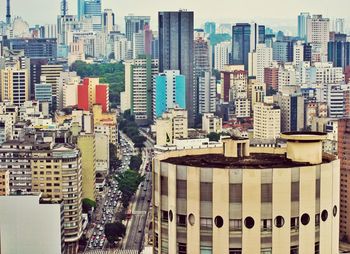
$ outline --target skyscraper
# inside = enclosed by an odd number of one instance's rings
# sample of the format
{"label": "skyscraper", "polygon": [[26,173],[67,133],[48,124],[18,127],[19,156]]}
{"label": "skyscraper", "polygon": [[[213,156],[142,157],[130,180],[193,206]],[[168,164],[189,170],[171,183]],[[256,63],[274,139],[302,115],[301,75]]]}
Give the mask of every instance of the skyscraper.
{"label": "skyscraper", "polygon": [[102,17],[101,0],[78,0],[78,20],[81,20],[85,18],[90,18],[92,19],[93,29],[95,31],[101,31],[102,27]]}
{"label": "skyscraper", "polygon": [[346,42],[346,35],[344,34],[335,34],[335,40],[333,41],[328,42],[328,60],[329,62],[333,62],[333,66],[336,67],[342,67],[345,69],[346,66],[350,65],[350,42]]}
{"label": "skyscraper", "polygon": [[334,31],[337,33],[344,33],[345,21],[343,18],[338,18],[335,20],[334,27]]}
{"label": "skyscraper", "polygon": [[232,65],[244,65],[246,70],[248,70],[248,53],[256,49],[256,45],[260,43],[265,43],[265,26],[259,25],[255,23],[250,24],[246,23],[238,23],[232,27]]}
{"label": "skyscraper", "polygon": [[159,12],[158,20],[159,42],[159,71],[163,72],[166,70],[180,70],[181,74],[185,76],[186,80],[186,103],[188,114],[189,126],[194,126],[195,122],[195,117],[197,113],[196,106],[197,108],[197,101],[195,96],[196,90],[194,83],[193,73],[194,69],[193,65],[194,61],[193,49],[194,47],[193,43],[194,39],[194,13],[191,11],[183,11],[181,10],[176,12]]}
{"label": "skyscraper", "polygon": [[104,30],[107,33],[109,33],[113,31],[115,26],[115,15],[111,9],[105,9],[103,13],[103,18],[102,22]]}
{"label": "skyscraper", "polygon": [[306,12],[303,12],[298,15],[298,37],[301,39],[306,40],[307,32],[307,24],[306,22],[309,17],[310,19],[310,13]]}
{"label": "skyscraper", "polygon": [[150,16],[138,16],[128,15],[130,16],[125,16],[125,33],[128,40],[129,41],[133,41],[133,35],[134,33],[138,33],[141,31],[143,31],[146,24],[150,24]]}
{"label": "skyscraper", "polygon": [[210,34],[215,34],[216,32],[216,23],[214,22],[206,22],[204,25],[204,32],[207,34],[212,35]]}
{"label": "skyscraper", "polygon": [[312,44],[313,48],[314,48],[318,49],[322,56],[323,55],[327,55],[327,45],[329,41],[329,33],[330,29],[329,24],[330,20],[327,18],[325,18],[321,15],[313,15],[312,18],[308,18],[307,21],[307,31],[306,29],[307,35],[307,42]]}

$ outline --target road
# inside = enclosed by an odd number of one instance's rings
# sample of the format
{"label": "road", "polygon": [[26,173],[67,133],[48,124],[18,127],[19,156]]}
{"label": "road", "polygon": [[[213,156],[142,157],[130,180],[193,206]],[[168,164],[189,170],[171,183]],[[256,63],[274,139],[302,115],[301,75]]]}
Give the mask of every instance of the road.
{"label": "road", "polygon": [[135,206],[132,218],[130,222],[130,228],[126,237],[124,249],[139,250],[140,252],[143,248],[144,239],[145,235],[145,231],[149,208],[151,203],[152,193],[152,176],[150,171],[146,171],[146,167],[151,160],[152,155],[149,151],[149,148],[152,148],[152,144],[147,141],[145,144],[145,149],[143,149],[143,159],[142,172],[144,172],[145,181],[141,183],[140,188],[135,198]]}

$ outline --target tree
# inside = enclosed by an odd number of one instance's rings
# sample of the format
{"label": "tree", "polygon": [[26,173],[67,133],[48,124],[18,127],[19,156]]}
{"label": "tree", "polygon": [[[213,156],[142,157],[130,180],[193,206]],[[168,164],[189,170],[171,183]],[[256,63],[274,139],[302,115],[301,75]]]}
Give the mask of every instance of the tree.
{"label": "tree", "polygon": [[220,134],[213,132],[209,133],[207,136],[209,139],[209,141],[216,141],[216,142],[220,140]]}
{"label": "tree", "polygon": [[109,146],[109,152],[110,164],[109,166],[110,170],[114,171],[115,170],[120,166],[120,160],[118,160],[117,155],[117,149],[115,145],[110,143]]}
{"label": "tree", "polygon": [[127,206],[131,198],[135,193],[136,192],[139,185],[144,179],[143,175],[142,177],[138,172],[129,169],[125,171],[118,174],[116,178],[117,184],[118,182],[118,187],[122,194],[122,203]]}
{"label": "tree", "polygon": [[118,222],[114,223],[109,223],[105,225],[105,229],[104,231],[107,239],[109,243],[114,244],[120,237],[124,237],[126,232],[126,228],[122,223]]}
{"label": "tree", "polygon": [[96,202],[87,198],[86,198],[82,200],[82,207],[83,213],[88,213],[91,209],[96,207]]}
{"label": "tree", "polygon": [[142,157],[139,155],[135,156],[133,156],[131,157],[129,165],[130,169],[137,171],[139,171],[142,164]]}

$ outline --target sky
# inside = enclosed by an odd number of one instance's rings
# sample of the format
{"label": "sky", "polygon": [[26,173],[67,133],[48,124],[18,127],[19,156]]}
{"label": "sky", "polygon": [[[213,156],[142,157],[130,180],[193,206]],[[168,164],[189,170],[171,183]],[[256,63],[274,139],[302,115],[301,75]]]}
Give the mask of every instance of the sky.
{"label": "sky", "polygon": [[[200,27],[205,21],[209,20],[221,23],[249,22],[256,21],[273,27],[282,26],[295,26],[296,30],[297,20],[297,15],[302,11],[307,11],[313,14],[322,14],[328,18],[340,17],[344,18],[350,22],[350,0],[245,0],[102,0],[103,8],[110,8],[117,14],[117,22],[121,27],[121,31],[124,28],[123,17],[131,13],[138,15],[147,15],[151,16],[151,26],[157,26],[157,12],[161,10],[174,10],[185,9],[194,11],[195,15],[195,23],[196,27]],[[20,16],[31,25],[38,24],[51,24],[56,22],[56,17],[59,13],[60,0],[11,0],[12,16]],[[69,14],[76,14],[77,0],[68,0]],[[3,20],[5,16],[6,0],[0,0],[0,16]]]}

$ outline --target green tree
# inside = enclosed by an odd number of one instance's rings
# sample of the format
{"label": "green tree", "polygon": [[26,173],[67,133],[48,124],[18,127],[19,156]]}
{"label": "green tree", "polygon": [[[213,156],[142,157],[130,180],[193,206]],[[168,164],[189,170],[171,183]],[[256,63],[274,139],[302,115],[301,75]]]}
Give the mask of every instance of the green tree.
{"label": "green tree", "polygon": [[138,155],[136,156],[132,156],[130,160],[130,164],[129,165],[130,169],[137,171],[139,171],[142,164],[142,156]]}
{"label": "green tree", "polygon": [[109,223],[105,225],[105,229],[104,231],[107,239],[110,244],[114,244],[121,236],[121,238],[125,236],[126,231],[126,227],[121,223],[119,222],[115,222],[117,223]]}
{"label": "green tree", "polygon": [[122,194],[122,200],[123,204],[128,204],[131,198],[136,192],[139,185],[144,179],[143,175],[142,177],[138,172],[130,169],[123,172],[122,172],[116,176],[116,180],[118,184],[118,187]]}
{"label": "green tree", "polygon": [[83,213],[88,213],[91,209],[96,207],[96,202],[87,198],[86,198],[82,200],[82,207]]}
{"label": "green tree", "polygon": [[216,141],[216,142],[220,140],[220,134],[213,132],[209,133],[207,136],[209,139],[209,141]]}

